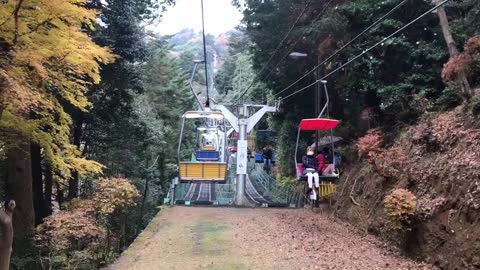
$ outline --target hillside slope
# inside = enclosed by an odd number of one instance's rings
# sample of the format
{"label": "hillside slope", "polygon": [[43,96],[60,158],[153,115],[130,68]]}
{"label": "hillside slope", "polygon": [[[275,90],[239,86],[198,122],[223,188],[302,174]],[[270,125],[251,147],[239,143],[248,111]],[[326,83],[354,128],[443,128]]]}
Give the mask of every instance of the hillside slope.
{"label": "hillside slope", "polygon": [[[391,141],[389,146],[382,149],[382,153],[370,158],[370,162],[362,161],[347,169],[339,188],[340,192],[336,207],[337,214],[342,218],[372,233],[399,244],[407,254],[438,266],[443,269],[480,269],[480,228],[479,223],[480,211],[480,123],[475,117],[471,116],[470,109],[463,106],[449,112],[425,114],[416,125],[405,128]],[[417,209],[412,224],[400,231],[393,230],[387,221],[383,201],[386,195],[396,188],[408,189],[417,196]]]}

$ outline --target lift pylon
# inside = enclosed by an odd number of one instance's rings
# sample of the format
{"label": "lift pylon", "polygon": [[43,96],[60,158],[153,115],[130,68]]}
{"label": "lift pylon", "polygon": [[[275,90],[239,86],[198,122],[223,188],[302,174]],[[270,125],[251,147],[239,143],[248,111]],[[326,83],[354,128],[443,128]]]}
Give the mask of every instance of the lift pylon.
{"label": "lift pylon", "polygon": [[[234,130],[239,133],[239,138],[237,142],[237,166],[236,171],[237,175],[236,190],[235,205],[242,206],[246,204],[245,193],[245,184],[247,172],[248,151],[247,146],[247,135],[266,113],[271,112],[276,112],[277,108],[272,106],[262,105],[245,104],[241,106],[242,110],[238,118],[223,105],[216,105],[212,107],[213,109],[220,110],[223,114],[225,118],[231,125]],[[260,108],[256,113],[249,117],[248,109],[254,107]]]}

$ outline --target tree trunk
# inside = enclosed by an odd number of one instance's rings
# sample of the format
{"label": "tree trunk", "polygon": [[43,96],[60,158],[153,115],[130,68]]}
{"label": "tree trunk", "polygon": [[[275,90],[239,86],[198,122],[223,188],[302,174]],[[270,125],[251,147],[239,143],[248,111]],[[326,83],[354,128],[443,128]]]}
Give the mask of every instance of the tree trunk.
{"label": "tree trunk", "polygon": [[[73,134],[73,143],[76,147],[80,148],[81,141],[82,135],[83,117],[81,113],[80,114],[74,123]],[[69,181],[68,199],[70,200],[74,198],[77,198],[79,194],[78,190],[79,180],[79,175],[77,171],[76,170],[72,172],[72,176],[70,180]]]}
{"label": "tree trunk", "polygon": [[122,252],[126,246],[126,229],[127,217],[125,213],[120,213],[120,232],[121,236],[120,237],[120,241],[119,252]]}
{"label": "tree trunk", "polygon": [[38,225],[42,223],[42,221],[47,215],[45,207],[43,188],[43,181],[42,166],[41,149],[38,145],[31,143],[31,155],[32,169],[33,187],[32,185],[33,191],[33,198],[35,214],[35,225]]}
{"label": "tree trunk", "polygon": [[[450,56],[453,57],[458,55],[459,51],[454,40],[452,35],[450,31],[449,22],[444,7],[439,7],[437,12],[439,19],[440,27],[441,25],[443,35],[449,51]],[[461,72],[457,77],[457,81],[460,85],[462,92],[466,99],[468,99],[473,96],[473,91],[464,72]],[[438,5],[443,1],[441,0],[434,0],[435,4]]]}
{"label": "tree trunk", "polygon": [[44,200],[45,210],[46,216],[50,216],[52,213],[52,199],[53,181],[53,177],[52,170],[49,164],[48,163],[45,167],[45,187]]}
{"label": "tree trunk", "polygon": [[61,210],[63,209],[62,206],[65,199],[64,198],[64,192],[60,184],[57,181],[56,186],[56,199],[58,204],[58,208]]}
{"label": "tree trunk", "polygon": [[18,254],[27,251],[31,244],[31,236],[33,232],[35,217],[33,205],[32,186],[33,181],[32,176],[30,150],[30,143],[23,143],[15,149],[10,150],[7,154],[7,165],[9,193],[12,194],[13,201],[15,200],[17,209],[13,217],[13,225],[16,231],[13,251],[14,250]]}
{"label": "tree trunk", "polygon": [[138,217],[137,227],[140,229],[143,225],[143,221],[144,209],[147,196],[149,187],[149,180],[150,178],[148,174],[146,177],[144,190],[141,203],[140,210],[139,219]]}
{"label": "tree trunk", "polygon": [[0,270],[9,270],[11,251],[12,253],[13,234],[13,230],[12,219],[13,211],[15,207],[15,201],[10,200],[6,206],[6,212],[0,211]]}

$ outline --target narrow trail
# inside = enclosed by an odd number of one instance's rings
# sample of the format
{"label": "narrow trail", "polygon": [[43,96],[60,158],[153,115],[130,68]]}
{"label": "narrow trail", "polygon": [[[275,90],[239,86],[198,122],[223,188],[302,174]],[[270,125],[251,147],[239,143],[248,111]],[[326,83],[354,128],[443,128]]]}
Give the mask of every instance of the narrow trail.
{"label": "narrow trail", "polygon": [[146,229],[120,258],[109,269],[113,270],[132,269],[223,270],[264,269],[280,269],[284,270],[301,269],[413,269],[437,269],[431,266],[401,257],[386,244],[371,236],[360,233],[351,226],[333,221],[326,216],[302,209],[258,209],[182,207],[175,207],[162,210]]}

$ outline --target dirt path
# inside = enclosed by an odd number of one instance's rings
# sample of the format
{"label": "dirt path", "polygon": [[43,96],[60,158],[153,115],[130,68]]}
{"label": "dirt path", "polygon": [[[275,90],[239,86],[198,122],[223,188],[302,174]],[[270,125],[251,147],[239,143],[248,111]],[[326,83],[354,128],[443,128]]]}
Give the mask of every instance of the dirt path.
{"label": "dirt path", "polygon": [[368,235],[363,235],[350,226],[334,222],[323,215],[314,213],[308,210],[276,209],[200,208],[196,207],[177,207],[162,210],[154,220],[115,264],[107,269],[134,269],[221,270],[266,269],[366,269],[436,269],[430,266],[400,257],[385,244]]}

